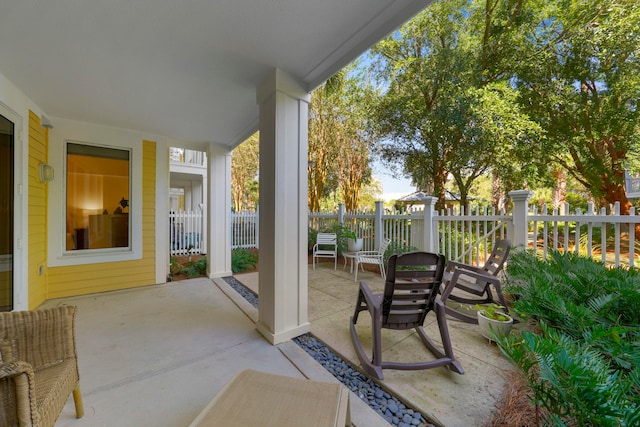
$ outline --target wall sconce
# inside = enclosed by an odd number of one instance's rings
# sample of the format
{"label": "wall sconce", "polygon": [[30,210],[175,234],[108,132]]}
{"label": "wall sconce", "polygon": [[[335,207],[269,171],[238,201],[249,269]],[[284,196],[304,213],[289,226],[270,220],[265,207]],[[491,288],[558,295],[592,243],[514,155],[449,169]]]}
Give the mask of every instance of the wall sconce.
{"label": "wall sconce", "polygon": [[44,115],[41,115],[41,126],[45,127],[43,128],[52,129],[53,127],[53,126],[49,118]]}
{"label": "wall sconce", "polygon": [[49,165],[44,163],[40,163],[39,166],[39,178],[40,182],[45,183],[51,182],[54,178],[54,171],[53,167]]}

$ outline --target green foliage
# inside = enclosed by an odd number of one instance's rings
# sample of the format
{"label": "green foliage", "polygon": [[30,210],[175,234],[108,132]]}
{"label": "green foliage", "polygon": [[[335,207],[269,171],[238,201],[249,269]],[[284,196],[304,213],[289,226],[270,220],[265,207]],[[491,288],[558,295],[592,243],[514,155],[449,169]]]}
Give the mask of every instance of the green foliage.
{"label": "green foliage", "polygon": [[258,260],[258,255],[255,253],[246,249],[239,248],[232,251],[232,273],[238,273],[251,270],[255,268],[257,264]]}
{"label": "green foliage", "polygon": [[386,262],[391,255],[397,254],[401,254],[420,250],[416,247],[408,245],[402,242],[395,241],[391,241],[385,252],[384,257]]}
{"label": "green foliage", "polygon": [[484,306],[477,304],[476,305],[477,310],[481,311],[484,316],[490,319],[505,322],[512,318],[510,316],[506,315],[504,311],[506,307],[493,303]]}
{"label": "green foliage", "polygon": [[315,229],[311,227],[308,227],[308,249],[311,250],[315,244],[317,240],[317,238],[318,230]]}
{"label": "green foliage", "polygon": [[629,426],[640,423],[640,275],[638,271],[619,268],[608,269],[598,262],[570,253],[551,252],[547,260],[542,260],[525,251],[515,251],[510,257],[507,269],[508,284],[506,291],[515,296],[513,308],[522,317],[531,319],[537,323],[536,333],[526,331],[499,341],[501,350],[525,373],[532,391],[534,403],[547,411],[546,425]]}
{"label": "green foliage", "polygon": [[345,225],[339,227],[338,232],[338,237],[340,238],[351,239],[355,241],[356,241],[357,237],[356,233],[347,226],[343,226]]}
{"label": "green foliage", "polygon": [[185,272],[189,278],[200,277],[198,276],[206,275],[207,259],[205,256],[197,260],[188,263],[185,267]]}
{"label": "green foliage", "polygon": [[181,273],[183,269],[182,265],[174,258],[170,258],[170,272],[171,276],[175,276]]}

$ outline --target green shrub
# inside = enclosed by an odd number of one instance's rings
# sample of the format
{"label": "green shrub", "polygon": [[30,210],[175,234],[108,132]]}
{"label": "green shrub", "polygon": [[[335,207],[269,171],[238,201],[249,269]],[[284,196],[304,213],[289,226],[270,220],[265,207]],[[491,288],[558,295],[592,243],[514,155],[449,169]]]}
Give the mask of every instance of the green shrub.
{"label": "green shrub", "polygon": [[187,263],[185,267],[185,271],[188,277],[191,278],[198,277],[206,274],[207,260],[205,256],[197,260]]}
{"label": "green shrub", "polygon": [[617,426],[640,425],[640,275],[638,271],[619,268],[609,269],[592,259],[569,253],[551,252],[547,260],[542,260],[525,251],[514,251],[510,256],[507,268],[508,285],[506,291],[514,296],[513,308],[520,316],[534,320],[535,332],[526,331],[498,341],[501,349],[524,373],[532,391],[534,404],[547,410],[543,425]]}
{"label": "green shrub", "polygon": [[232,272],[237,273],[252,270],[256,267],[258,260],[258,255],[255,253],[246,249],[236,249],[232,251]]}
{"label": "green shrub", "polygon": [[182,265],[174,258],[170,258],[170,275],[172,276],[176,276],[182,273],[183,269]]}
{"label": "green shrub", "polygon": [[317,240],[317,238],[318,230],[315,229],[311,227],[308,227],[308,249],[311,251]]}

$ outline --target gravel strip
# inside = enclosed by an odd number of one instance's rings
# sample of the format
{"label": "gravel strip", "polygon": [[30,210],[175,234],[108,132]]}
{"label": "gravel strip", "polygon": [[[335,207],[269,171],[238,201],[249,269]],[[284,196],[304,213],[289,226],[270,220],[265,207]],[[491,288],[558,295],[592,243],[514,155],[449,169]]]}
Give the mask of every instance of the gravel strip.
{"label": "gravel strip", "polygon": [[[354,366],[337,355],[323,343],[309,334],[304,334],[292,340],[303,349],[348,388],[391,424],[400,427],[436,427],[432,424],[428,423],[421,413],[410,408],[386,391],[378,384],[358,371]],[[255,307],[258,308],[258,296],[232,276],[222,278],[237,292]]]}

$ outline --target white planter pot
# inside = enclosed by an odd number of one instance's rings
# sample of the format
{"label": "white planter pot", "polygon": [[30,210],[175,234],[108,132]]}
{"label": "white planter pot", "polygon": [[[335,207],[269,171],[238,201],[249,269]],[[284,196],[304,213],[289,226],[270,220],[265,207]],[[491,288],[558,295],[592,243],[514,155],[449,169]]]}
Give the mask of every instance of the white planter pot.
{"label": "white planter pot", "polygon": [[353,239],[349,238],[347,242],[348,249],[350,252],[354,252],[361,251],[363,246],[363,239],[361,238],[357,238],[355,242]]}
{"label": "white planter pot", "polygon": [[497,337],[505,337],[509,335],[513,325],[513,319],[505,313],[500,313],[509,317],[509,321],[503,321],[491,319],[484,316],[483,310],[479,310],[477,313],[478,323],[482,336],[492,341]]}

